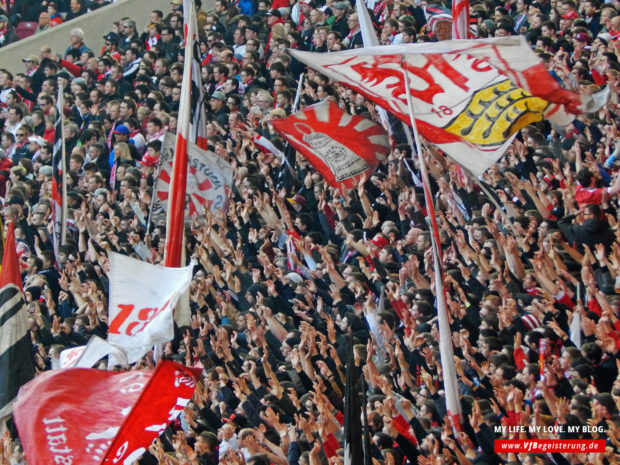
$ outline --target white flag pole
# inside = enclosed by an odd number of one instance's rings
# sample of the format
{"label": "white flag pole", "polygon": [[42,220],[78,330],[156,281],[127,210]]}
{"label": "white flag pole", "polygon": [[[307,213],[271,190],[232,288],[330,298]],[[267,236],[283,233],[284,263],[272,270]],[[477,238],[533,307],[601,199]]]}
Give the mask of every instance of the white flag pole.
{"label": "white flag pole", "polygon": [[461,406],[458,397],[458,388],[454,360],[454,355],[443,284],[443,275],[441,269],[438,232],[438,228],[434,212],[433,199],[430,187],[427,168],[421,150],[421,142],[415,118],[413,104],[411,96],[409,78],[404,66],[404,57],[401,55],[401,65],[407,98],[409,116],[417,148],[419,152],[418,157],[423,183],[424,195],[430,219],[431,239],[433,254],[435,282],[435,290],[437,302],[440,352],[440,358],[444,384],[446,407],[455,429],[459,431],[461,423]]}

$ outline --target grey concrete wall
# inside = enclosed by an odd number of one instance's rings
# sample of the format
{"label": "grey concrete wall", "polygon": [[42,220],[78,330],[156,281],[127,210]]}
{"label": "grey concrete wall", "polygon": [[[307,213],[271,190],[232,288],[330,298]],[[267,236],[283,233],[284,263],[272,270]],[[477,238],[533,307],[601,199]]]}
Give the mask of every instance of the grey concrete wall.
{"label": "grey concrete wall", "polygon": [[55,53],[63,53],[70,44],[69,35],[71,28],[80,27],[85,31],[86,38],[85,43],[98,57],[103,43],[103,36],[110,31],[113,23],[124,17],[129,17],[135,20],[137,24],[137,29],[140,33],[149,22],[150,12],[155,9],[163,10],[164,16],[171,11],[170,0],[121,0],[117,2],[87,14],[75,20],[62,24],[43,32],[36,34],[0,49],[0,67],[5,68],[14,73],[25,71],[21,58],[34,54],[38,56],[42,45],[49,45]]}

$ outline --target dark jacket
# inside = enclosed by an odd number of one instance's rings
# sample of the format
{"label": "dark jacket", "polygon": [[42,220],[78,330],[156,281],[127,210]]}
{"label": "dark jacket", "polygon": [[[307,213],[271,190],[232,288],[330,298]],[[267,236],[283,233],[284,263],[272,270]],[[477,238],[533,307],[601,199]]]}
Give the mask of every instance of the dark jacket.
{"label": "dark jacket", "polygon": [[569,215],[559,220],[558,225],[560,229],[570,244],[575,243],[581,248],[584,244],[593,249],[596,244],[602,243],[608,252],[615,239],[614,233],[610,228],[609,224],[606,220],[596,219],[588,219],[581,225],[572,224],[575,215]]}
{"label": "dark jacket", "polygon": [[16,32],[12,25],[8,24],[7,25],[5,31],[0,37],[0,47],[3,47],[18,40],[18,37]]}

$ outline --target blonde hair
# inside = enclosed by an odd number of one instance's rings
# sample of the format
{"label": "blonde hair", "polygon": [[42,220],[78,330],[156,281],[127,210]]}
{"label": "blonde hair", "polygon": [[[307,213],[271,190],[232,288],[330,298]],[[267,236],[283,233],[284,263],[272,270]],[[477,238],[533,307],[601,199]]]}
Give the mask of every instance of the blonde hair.
{"label": "blonde hair", "polygon": [[133,161],[129,147],[127,143],[123,142],[118,142],[114,144],[114,150],[115,160],[122,161]]}

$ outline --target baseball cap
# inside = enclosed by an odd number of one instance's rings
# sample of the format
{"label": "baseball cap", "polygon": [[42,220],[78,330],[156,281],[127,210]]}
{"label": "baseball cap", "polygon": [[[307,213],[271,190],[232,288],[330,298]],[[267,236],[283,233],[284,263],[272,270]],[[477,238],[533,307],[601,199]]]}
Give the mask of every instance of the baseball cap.
{"label": "baseball cap", "polygon": [[24,58],[22,58],[22,62],[32,62],[39,63],[39,58],[35,55],[31,55]]}
{"label": "baseball cap", "polygon": [[298,194],[291,198],[286,199],[290,204],[294,206],[299,204],[302,207],[304,207],[306,203],[306,199],[301,195]]}
{"label": "baseball cap", "polygon": [[214,91],[211,96],[211,98],[219,100],[224,101],[226,100],[226,96],[223,92],[219,91]]}
{"label": "baseball cap", "polygon": [[112,43],[118,44],[120,40],[120,36],[117,34],[113,32],[110,32],[104,36],[103,37],[105,41],[114,42]]}
{"label": "baseball cap", "polygon": [[349,9],[350,5],[343,1],[339,1],[334,3],[333,3],[331,7],[332,9],[345,10]]}
{"label": "baseball cap", "polygon": [[119,125],[114,129],[113,133],[115,134],[119,134],[126,135],[130,134],[130,131],[128,127],[124,125]]}
{"label": "baseball cap", "polygon": [[297,273],[295,272],[291,272],[286,275],[285,275],[287,279],[296,284],[300,284],[303,282],[303,278]]}
{"label": "baseball cap", "polygon": [[379,248],[382,248],[388,245],[388,243],[389,243],[387,239],[381,235],[376,235],[372,240],[371,238],[370,242]]}
{"label": "baseball cap", "polygon": [[591,38],[588,34],[584,32],[580,32],[575,35],[574,38],[580,42],[590,44],[592,39]]}
{"label": "baseball cap", "polygon": [[63,70],[56,74],[55,78],[64,78],[71,81],[72,77],[67,71]]}
{"label": "baseball cap", "polygon": [[266,15],[264,16],[281,18],[282,15],[281,15],[280,11],[276,9],[273,9],[271,10],[265,14]]}
{"label": "baseball cap", "polygon": [[46,141],[41,136],[33,135],[35,136],[30,136],[28,139],[29,142],[33,142],[39,145],[39,146],[43,146],[44,145]]}
{"label": "baseball cap", "polygon": [[155,166],[157,166],[158,161],[159,157],[155,157],[147,153],[145,153],[142,158],[138,163],[144,166],[150,167]]}

